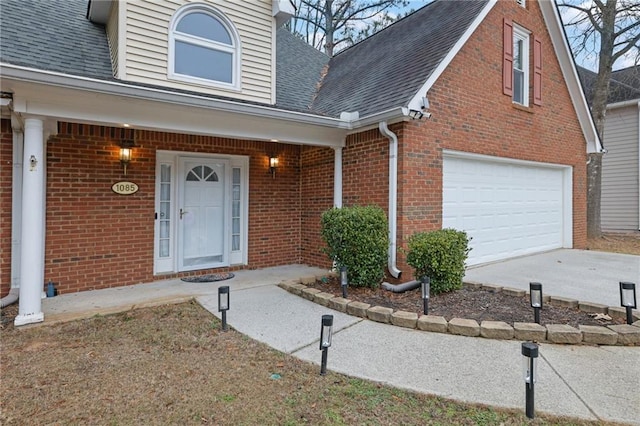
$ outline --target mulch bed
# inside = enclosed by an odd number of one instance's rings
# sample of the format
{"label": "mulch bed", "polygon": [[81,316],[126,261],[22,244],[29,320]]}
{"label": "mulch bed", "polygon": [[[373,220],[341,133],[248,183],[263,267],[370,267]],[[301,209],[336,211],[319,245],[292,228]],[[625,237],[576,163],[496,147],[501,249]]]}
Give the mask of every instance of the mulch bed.
{"label": "mulch bed", "polygon": [[[469,286],[465,286],[460,290],[431,296],[429,303],[429,315],[442,316],[448,321],[454,318],[464,318],[479,321],[501,321],[511,324],[518,322],[534,322],[534,315],[533,310],[530,306],[528,297],[518,297],[507,294]],[[348,299],[365,303],[375,306],[387,307],[398,310],[423,314],[423,305],[420,288],[402,293],[394,293],[383,288],[373,289],[349,286],[347,291]],[[609,320],[595,319],[594,315],[575,309],[557,306],[548,303],[543,306],[540,316],[541,325],[556,324],[564,324],[576,327],[580,325],[598,325],[602,326],[625,323],[624,319],[614,318]],[[332,277],[307,285],[341,297],[342,293],[338,280]]]}

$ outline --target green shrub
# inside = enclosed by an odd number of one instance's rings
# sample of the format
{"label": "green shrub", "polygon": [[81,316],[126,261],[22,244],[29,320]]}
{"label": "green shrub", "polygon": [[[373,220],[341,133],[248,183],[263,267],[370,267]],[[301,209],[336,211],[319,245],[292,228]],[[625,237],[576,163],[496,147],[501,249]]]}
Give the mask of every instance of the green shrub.
{"label": "green shrub", "polygon": [[349,285],[376,288],[384,277],[384,270],[387,260],[388,238],[388,227],[385,212],[378,206],[354,206],[353,207],[333,208],[323,212],[321,220],[321,235],[327,246],[324,251],[339,269],[343,266],[348,267]]}
{"label": "green shrub", "polygon": [[417,279],[425,275],[430,277],[431,291],[435,294],[461,289],[465,268],[465,264],[470,248],[468,248],[469,239],[465,232],[452,229],[443,229],[438,231],[416,233],[409,238],[408,245],[407,262],[415,271],[415,275]]}

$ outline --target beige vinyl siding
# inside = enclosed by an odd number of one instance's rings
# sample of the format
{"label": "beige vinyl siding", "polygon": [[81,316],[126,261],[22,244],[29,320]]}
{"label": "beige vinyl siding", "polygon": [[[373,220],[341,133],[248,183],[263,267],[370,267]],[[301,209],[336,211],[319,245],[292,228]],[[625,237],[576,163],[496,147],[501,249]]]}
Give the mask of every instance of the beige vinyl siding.
{"label": "beige vinyl siding", "polygon": [[112,2],[110,13],[106,27],[107,31],[107,37],[109,45],[112,67],[112,71],[115,78],[119,78],[118,73],[118,14],[119,2]]}
{"label": "beige vinyl siding", "polygon": [[222,89],[201,84],[178,81],[168,79],[168,31],[171,19],[177,9],[190,2],[183,0],[169,0],[159,1],[135,0],[126,2],[127,12],[126,70],[127,80],[144,83],[258,102],[272,103],[275,96],[272,92],[274,74],[271,45],[273,40],[271,1],[267,0],[241,1],[202,1],[210,4],[227,17],[235,26],[240,38],[241,50],[240,91]]}
{"label": "beige vinyl siding", "polygon": [[604,145],[608,152],[603,158],[601,220],[602,228],[606,230],[640,230],[639,209],[640,198],[639,151],[640,140],[638,116],[639,112],[638,107],[634,105],[629,107],[612,109],[607,112],[605,127]]}

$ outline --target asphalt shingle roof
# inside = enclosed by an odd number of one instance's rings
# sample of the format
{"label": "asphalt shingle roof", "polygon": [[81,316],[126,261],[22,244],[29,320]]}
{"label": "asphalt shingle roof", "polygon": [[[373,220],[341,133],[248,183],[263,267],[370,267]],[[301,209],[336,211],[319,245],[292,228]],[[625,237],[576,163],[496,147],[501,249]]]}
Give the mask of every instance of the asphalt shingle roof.
{"label": "asphalt shingle roof", "polygon": [[276,92],[277,106],[308,112],[318,83],[324,69],[329,61],[329,57],[295,36],[290,32],[281,28],[277,33],[276,72]]}
{"label": "asphalt shingle roof", "polygon": [[411,99],[456,43],[485,6],[488,1],[448,0],[437,0],[361,42],[339,53],[330,60],[328,72],[322,82],[321,87],[313,104],[314,110],[337,116],[343,111],[358,111],[362,116],[396,107],[406,106]]}
{"label": "asphalt shingle roof", "polygon": [[87,0],[0,0],[0,61],[5,63],[87,77],[102,79],[113,79],[111,63],[107,39],[104,27],[93,23],[86,19]]}
{"label": "asphalt shingle roof", "polygon": [[[609,104],[622,102],[631,100],[640,99],[640,66],[636,66],[614,71],[611,73],[609,92],[607,101]],[[585,68],[578,66],[578,73],[583,86],[588,104],[591,106],[593,95],[593,91],[596,80],[597,74]]]}
{"label": "asphalt shingle roof", "polygon": [[[337,116],[344,111],[359,111],[361,116],[391,108],[405,106],[436,68],[487,3],[488,0],[437,0],[330,59],[285,30],[278,30],[276,59],[277,75],[276,88],[277,108],[308,112],[322,115]],[[104,80],[114,80],[105,28],[88,20],[86,16],[88,0],[0,0],[0,62]],[[148,86],[131,82],[121,81],[132,86]]]}

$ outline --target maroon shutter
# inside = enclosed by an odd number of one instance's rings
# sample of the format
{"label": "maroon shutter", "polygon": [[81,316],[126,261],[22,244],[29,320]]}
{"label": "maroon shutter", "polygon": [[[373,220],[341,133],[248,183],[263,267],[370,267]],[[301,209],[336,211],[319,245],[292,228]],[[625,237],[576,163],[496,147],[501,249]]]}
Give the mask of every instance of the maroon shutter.
{"label": "maroon shutter", "polygon": [[533,103],[536,105],[542,105],[542,48],[541,41],[538,37],[534,37],[533,62],[534,62],[533,73]]}
{"label": "maroon shutter", "polygon": [[505,18],[503,22],[503,93],[509,96],[513,96],[513,25],[511,21]]}

